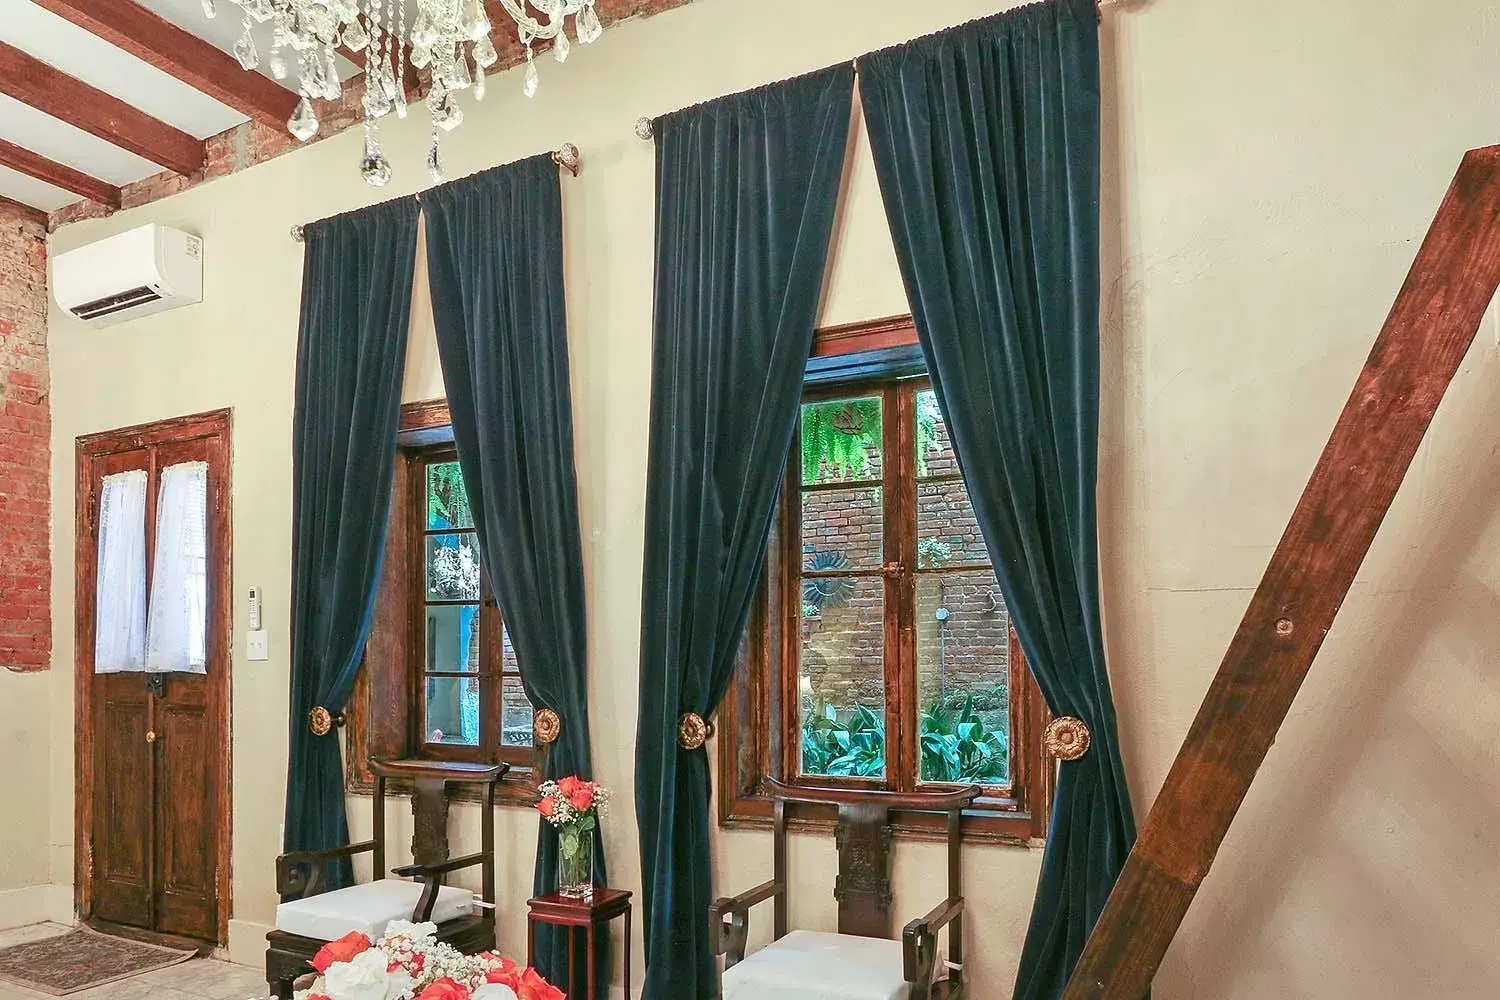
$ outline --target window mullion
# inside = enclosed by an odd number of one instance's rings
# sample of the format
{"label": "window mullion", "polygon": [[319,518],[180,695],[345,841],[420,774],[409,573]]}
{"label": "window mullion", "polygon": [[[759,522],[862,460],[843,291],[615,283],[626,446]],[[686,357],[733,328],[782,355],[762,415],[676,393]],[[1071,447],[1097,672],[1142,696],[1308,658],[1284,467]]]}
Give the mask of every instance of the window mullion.
{"label": "window mullion", "polygon": [[895,572],[886,575],[887,613],[886,701],[887,729],[887,780],[889,787],[900,791],[914,788],[916,740],[915,689],[914,569],[915,565],[915,487],[911,469],[913,397],[908,387],[893,383],[885,387],[883,413],[885,548],[887,565],[894,564]]}

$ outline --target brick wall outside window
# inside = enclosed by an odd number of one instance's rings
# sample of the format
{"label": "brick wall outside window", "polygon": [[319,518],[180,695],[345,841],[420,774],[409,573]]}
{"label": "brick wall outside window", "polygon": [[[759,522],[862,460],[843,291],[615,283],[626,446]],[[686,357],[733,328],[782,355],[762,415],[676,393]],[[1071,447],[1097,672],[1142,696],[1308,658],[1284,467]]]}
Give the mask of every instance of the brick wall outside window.
{"label": "brick wall outside window", "polygon": [[46,222],[27,211],[0,203],[0,666],[16,671],[43,670],[49,666],[51,650],[49,510],[50,428],[46,342]]}

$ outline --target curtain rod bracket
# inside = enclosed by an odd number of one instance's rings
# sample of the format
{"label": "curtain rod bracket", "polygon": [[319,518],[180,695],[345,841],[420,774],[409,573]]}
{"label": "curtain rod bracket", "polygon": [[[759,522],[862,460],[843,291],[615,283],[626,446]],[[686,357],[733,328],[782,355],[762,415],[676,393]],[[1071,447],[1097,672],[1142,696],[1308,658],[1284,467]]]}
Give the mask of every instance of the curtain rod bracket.
{"label": "curtain rod bracket", "polygon": [[654,126],[652,120],[647,117],[641,117],[635,123],[634,130],[637,137],[644,141],[651,141],[654,137]]}
{"label": "curtain rod bracket", "polygon": [[571,143],[566,143],[551,154],[555,163],[567,169],[576,177],[579,172],[581,157],[579,148]]}
{"label": "curtain rod bracket", "polygon": [[305,240],[305,227],[300,224],[291,226],[290,235],[293,241],[302,244]]}

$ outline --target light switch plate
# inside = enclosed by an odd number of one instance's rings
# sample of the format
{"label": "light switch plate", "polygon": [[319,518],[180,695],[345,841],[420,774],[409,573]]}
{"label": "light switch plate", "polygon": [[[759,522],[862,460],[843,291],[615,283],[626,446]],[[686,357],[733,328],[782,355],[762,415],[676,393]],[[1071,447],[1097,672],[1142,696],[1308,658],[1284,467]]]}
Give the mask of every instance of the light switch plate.
{"label": "light switch plate", "polygon": [[268,632],[264,629],[256,629],[248,632],[248,645],[247,658],[251,661],[264,661],[269,659],[269,651]]}

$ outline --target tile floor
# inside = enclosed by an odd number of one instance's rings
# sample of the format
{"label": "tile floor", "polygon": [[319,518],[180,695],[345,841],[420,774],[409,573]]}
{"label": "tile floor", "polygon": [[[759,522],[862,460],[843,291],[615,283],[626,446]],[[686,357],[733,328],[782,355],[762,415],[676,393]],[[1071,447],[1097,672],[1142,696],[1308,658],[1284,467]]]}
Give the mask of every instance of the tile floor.
{"label": "tile floor", "polygon": [[[248,1000],[267,997],[263,971],[212,959],[195,959],[166,968],[70,995],[66,1000]],[[0,948],[65,932],[69,929],[59,924],[37,924],[0,932]],[[48,995],[23,988],[0,980],[0,1000],[52,1000]]]}

